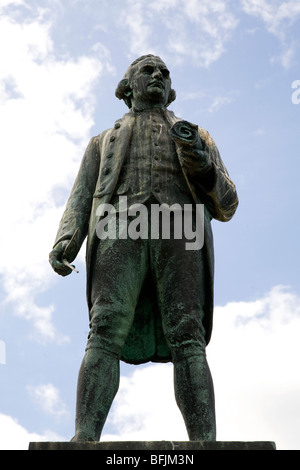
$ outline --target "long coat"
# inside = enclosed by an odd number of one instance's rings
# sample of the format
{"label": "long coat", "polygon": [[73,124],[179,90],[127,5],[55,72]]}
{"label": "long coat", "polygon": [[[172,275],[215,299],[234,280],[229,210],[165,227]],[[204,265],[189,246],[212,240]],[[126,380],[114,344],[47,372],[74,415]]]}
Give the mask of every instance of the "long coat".
{"label": "long coat", "polygon": [[[96,234],[96,226],[98,221],[97,210],[100,204],[109,203],[117,184],[119,175],[130,143],[135,118],[133,112],[129,112],[116,122],[113,128],[105,131],[91,139],[85,153],[75,182],[60,223],[54,246],[62,240],[70,240],[76,232],[69,258],[70,263],[74,260],[78,253],[84,240],[87,236],[86,262],[87,272],[87,302],[90,310],[92,305],[90,296],[92,264],[96,246],[100,242]],[[205,204],[204,237],[203,255],[205,262],[205,273],[207,280],[207,303],[204,308],[205,314],[204,323],[207,345],[210,339],[212,328],[213,311],[214,255],[211,222],[212,218],[222,221],[229,221],[234,214],[238,204],[238,199],[235,187],[228,174],[213,140],[207,131],[202,128],[198,128],[199,135],[205,142],[209,151],[210,165],[210,180],[208,184],[200,167],[195,166],[194,171],[190,175],[186,161],[187,157],[176,142],[176,151],[182,170],[195,204]],[[122,353],[122,360],[131,363],[140,363],[150,361],[165,362],[170,360],[170,353],[166,344],[157,313],[157,307],[146,294],[142,291],[136,314],[135,320]],[[181,121],[170,111],[166,111],[166,116],[171,128],[176,122]]]}

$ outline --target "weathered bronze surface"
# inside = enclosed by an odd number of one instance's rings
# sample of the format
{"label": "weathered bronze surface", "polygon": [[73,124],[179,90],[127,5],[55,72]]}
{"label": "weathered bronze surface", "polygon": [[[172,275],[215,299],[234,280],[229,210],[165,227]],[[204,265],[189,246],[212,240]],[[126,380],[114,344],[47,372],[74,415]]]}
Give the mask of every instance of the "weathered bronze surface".
{"label": "weathered bronze surface", "polygon": [[[109,452],[111,457],[111,452],[123,452],[123,455],[131,455],[128,453],[134,451],[133,455],[137,455],[137,450],[143,455],[144,452],[165,451],[165,454],[173,456],[177,453],[194,451],[193,455],[197,455],[197,452],[204,450],[240,450],[263,450],[272,451],[276,450],[276,446],[274,442],[270,441],[252,441],[248,442],[238,441],[140,441],[119,442],[80,442],[75,443],[71,442],[31,442],[28,450],[96,450],[104,452]],[[158,464],[157,460],[153,458],[153,463]],[[114,454],[116,459],[121,454]],[[143,458],[147,457],[147,453],[145,453]],[[161,460],[159,463],[166,463]]]}
{"label": "weathered bronze surface", "polygon": [[[216,440],[216,433],[213,384],[204,352],[212,332],[214,259],[211,220],[230,221],[239,203],[235,187],[230,179],[213,140],[206,130],[176,117],[167,107],[175,98],[168,69],[159,57],[148,55],[137,59],[129,68],[116,90],[116,96],[127,104],[129,112],[115,122],[114,127],[92,138],[87,148],[58,230],[54,246],[49,258],[53,269],[64,277],[72,272],[70,265],[76,257],[85,238],[87,237],[87,299],[90,317],[90,331],[78,381],[75,441],[98,441],[111,405],[119,386],[119,359],[135,364],[151,361],[162,362],[172,361],[174,365],[174,383],[176,400],[184,419],[190,440],[211,441]],[[203,224],[204,242],[199,249],[186,249],[190,239],[184,230],[181,237],[176,236],[176,217],[169,219],[170,237],[164,237],[161,227],[154,227],[152,208],[163,203],[170,207],[176,204],[180,209],[193,208],[193,230],[197,234],[197,209],[204,206]],[[138,225],[128,208],[139,207],[139,231],[131,231]],[[159,230],[154,237],[153,228]]]}

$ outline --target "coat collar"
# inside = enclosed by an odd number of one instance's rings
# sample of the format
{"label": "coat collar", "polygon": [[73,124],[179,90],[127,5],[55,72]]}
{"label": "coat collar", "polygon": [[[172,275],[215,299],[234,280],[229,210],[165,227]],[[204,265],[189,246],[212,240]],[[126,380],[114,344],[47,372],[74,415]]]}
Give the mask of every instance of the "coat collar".
{"label": "coat collar", "polygon": [[[121,119],[117,120],[115,124],[115,128],[120,126],[125,123],[133,123],[135,118],[140,112],[135,112],[134,110],[130,110],[129,112],[124,115]],[[176,117],[173,111],[170,111],[164,108],[163,111],[170,125],[171,126],[172,126],[177,122],[181,120],[181,118]]]}

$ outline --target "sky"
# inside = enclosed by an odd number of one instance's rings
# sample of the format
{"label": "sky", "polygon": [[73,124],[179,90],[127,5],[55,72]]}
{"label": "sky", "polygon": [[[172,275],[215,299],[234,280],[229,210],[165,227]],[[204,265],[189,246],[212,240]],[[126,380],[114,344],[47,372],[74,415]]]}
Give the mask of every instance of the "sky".
{"label": "sky", "polygon": [[[217,426],[217,439],[225,441],[275,441],[278,450],[300,450],[300,292],[299,219],[300,27],[300,0],[184,0],[0,0],[0,201],[2,226],[0,246],[0,450],[26,450],[30,441],[68,441],[73,437],[77,378],[88,335],[88,313],[85,294],[84,244],[75,262],[78,271],[63,279],[52,271],[48,258],[65,205],[89,139],[108,128],[128,111],[124,103],[113,95],[129,64],[140,55],[152,53],[160,56],[168,66],[177,98],[169,107],[178,116],[207,129],[215,141],[238,192],[240,203],[234,218],[228,223],[212,221],[215,247],[215,297],[214,328],[207,355],[215,386]],[[122,364],[120,388],[103,431],[102,440],[188,440],[184,424],[174,399],[172,365],[148,363],[140,366]]]}

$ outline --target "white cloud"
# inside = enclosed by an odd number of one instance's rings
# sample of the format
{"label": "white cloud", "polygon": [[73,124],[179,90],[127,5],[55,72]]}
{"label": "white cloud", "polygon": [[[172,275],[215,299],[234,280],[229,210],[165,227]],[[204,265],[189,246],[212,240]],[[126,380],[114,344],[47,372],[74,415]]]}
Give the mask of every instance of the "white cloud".
{"label": "white cloud", "polygon": [[42,434],[34,433],[30,432],[25,428],[14,418],[10,416],[4,414],[0,414],[0,450],[28,450],[29,444],[30,442],[51,441],[63,441],[67,440],[63,437],[58,435],[51,431],[46,431]]}
{"label": "white cloud", "polygon": [[272,62],[280,62],[283,67],[288,68],[294,63],[296,52],[299,46],[295,40],[290,37],[289,31],[291,26],[300,19],[300,4],[298,0],[281,1],[253,0],[242,0],[242,7],[247,14],[260,18],[264,23],[268,31],[280,39],[283,51],[279,57],[272,58]]}
{"label": "white cloud", "polygon": [[[211,343],[207,348],[208,358],[215,385],[217,420],[217,440],[233,441],[240,440],[244,441],[267,440],[275,441],[278,449],[300,450],[298,427],[300,416],[300,383],[298,361],[300,354],[299,336],[300,326],[300,297],[282,286],[277,286],[261,298],[248,302],[233,302],[221,307],[216,307],[213,335]],[[117,429],[114,435],[104,435],[102,440],[131,440],[187,440],[186,433],[181,416],[175,402],[173,390],[172,365],[150,365],[135,369],[131,377],[122,377],[120,388],[108,423]]]}
{"label": "white cloud", "polygon": [[180,101],[197,101],[201,102],[201,113],[205,114],[209,113],[213,113],[218,111],[225,106],[227,106],[236,101],[239,94],[239,90],[232,90],[227,92],[222,95],[216,95],[214,98],[211,94],[210,91],[206,90],[196,91],[191,91],[179,93]]}
{"label": "white cloud", "polygon": [[300,442],[296,430],[300,417],[299,395],[300,391],[300,382],[297,362],[300,351],[298,336],[300,324],[300,298],[284,286],[276,286],[262,298],[251,302],[235,302],[216,309],[216,318],[212,344],[209,348],[209,356],[215,375],[215,381],[220,424],[219,433],[223,438],[249,440],[275,440],[279,447],[287,449],[300,448]]}
{"label": "white cloud", "polygon": [[288,46],[284,44],[283,49],[283,51],[279,56],[277,55],[270,58],[271,63],[278,63],[284,67],[285,69],[289,69],[291,66],[295,64],[295,60],[297,52],[298,46],[293,40]]}
{"label": "white cloud", "polygon": [[211,104],[208,109],[208,112],[212,113],[218,110],[224,106],[228,105],[235,101],[238,95],[238,91],[230,91],[224,96],[216,96],[213,100]]}
{"label": "white cloud", "polygon": [[297,20],[300,15],[300,4],[298,0],[281,1],[253,0],[242,0],[242,5],[246,13],[259,17],[264,21],[269,31],[279,36],[285,35],[283,29],[285,25],[289,25]]}
{"label": "white cloud", "polygon": [[6,7],[14,5],[17,6],[24,5],[24,1],[22,0],[2,0],[1,3],[0,7],[0,11],[5,9]]}
{"label": "white cloud", "polygon": [[145,13],[144,8],[143,1],[137,2],[134,0],[127,0],[127,6],[121,14],[120,24],[126,25],[130,32],[130,52],[133,54],[142,54],[149,49],[149,41],[151,44],[151,29],[149,25],[145,21]]}
{"label": "white cloud", "polygon": [[120,388],[109,416],[109,424],[113,426],[116,430],[116,434],[104,434],[101,440],[188,440],[187,434],[182,417],[176,405],[173,388],[173,367],[169,364],[156,364],[156,365],[136,367],[131,376],[126,377],[122,376],[120,383]]}
{"label": "white cloud", "polygon": [[54,417],[59,418],[68,414],[67,408],[65,404],[61,399],[59,390],[52,384],[50,384],[35,386],[28,386],[27,390],[31,398],[38,407],[42,409],[43,412]]}
{"label": "white cloud", "polygon": [[[1,48],[0,55],[1,66],[0,75],[0,115],[1,137],[0,145],[1,157],[0,166],[1,216],[6,225],[2,226],[0,249],[2,285],[6,295],[5,302],[13,302],[16,314],[33,322],[39,340],[62,341],[68,339],[58,334],[52,323],[53,306],[36,306],[35,295],[42,292],[54,280],[47,260],[63,208],[56,203],[57,191],[70,188],[76,174],[81,157],[90,137],[89,133],[93,122],[94,105],[92,91],[103,70],[100,46],[89,56],[56,58],[51,33],[51,21],[39,9],[32,18],[17,22],[12,15],[3,14],[0,19],[0,43],[7,46]],[[14,1],[15,6],[22,3]]]}
{"label": "white cloud", "polygon": [[122,28],[126,27],[130,31],[128,36],[131,57],[150,52],[154,52],[158,54],[163,54],[166,59],[172,60],[173,64],[185,60],[192,60],[196,66],[208,67],[221,56],[224,51],[224,46],[230,37],[238,22],[236,18],[230,11],[224,0],[210,1],[188,0],[184,2],[177,0],[156,0],[149,2],[142,0],[138,3],[133,0],[127,0],[126,7],[121,15],[119,23]]}

